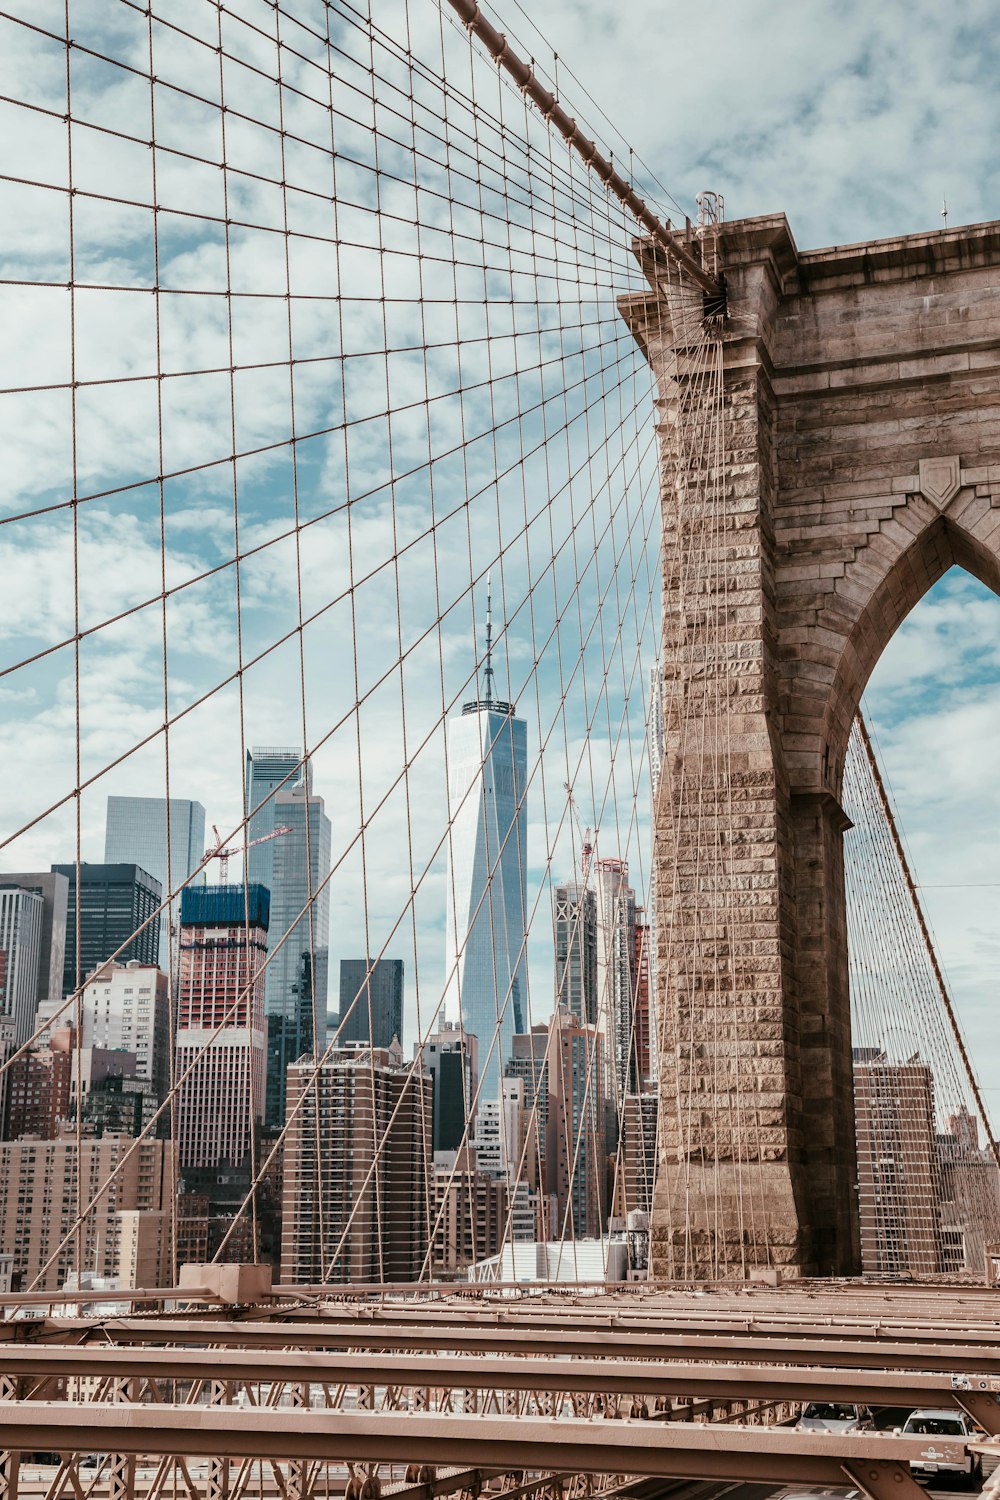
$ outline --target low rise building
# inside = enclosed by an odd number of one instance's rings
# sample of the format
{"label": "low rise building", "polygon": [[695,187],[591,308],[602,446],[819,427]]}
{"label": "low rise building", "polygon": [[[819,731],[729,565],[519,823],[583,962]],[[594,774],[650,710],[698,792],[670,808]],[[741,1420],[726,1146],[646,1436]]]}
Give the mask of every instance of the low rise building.
{"label": "low rise building", "polygon": [[[101,1277],[117,1277],[121,1227],[119,1215],[126,1210],[160,1211],[168,1208],[173,1194],[170,1142],[148,1139],[138,1142],[122,1134],[77,1142],[73,1131],[65,1130],[53,1140],[30,1138],[0,1144],[0,1242],[13,1258],[13,1274],[22,1290],[37,1282],[40,1290],[60,1289],[81,1258],[85,1270]],[[87,1210],[79,1237],[73,1229],[80,1211]]]}
{"label": "low rise building", "polygon": [[470,1147],[457,1151],[435,1152],[433,1174],[431,1271],[435,1280],[464,1278],[470,1266],[497,1253],[504,1237],[509,1202],[506,1182],[478,1168],[476,1151]]}
{"label": "low rise building", "polygon": [[75,1118],[78,1107],[86,1114],[92,1094],[105,1088],[111,1080],[117,1080],[120,1088],[123,1080],[135,1080],[137,1058],[129,1052],[92,1046],[76,1047],[74,1027],[63,1026],[52,1030],[47,1045],[24,1052],[11,1064],[7,1118],[7,1136],[12,1140],[28,1134],[53,1139],[62,1125]]}

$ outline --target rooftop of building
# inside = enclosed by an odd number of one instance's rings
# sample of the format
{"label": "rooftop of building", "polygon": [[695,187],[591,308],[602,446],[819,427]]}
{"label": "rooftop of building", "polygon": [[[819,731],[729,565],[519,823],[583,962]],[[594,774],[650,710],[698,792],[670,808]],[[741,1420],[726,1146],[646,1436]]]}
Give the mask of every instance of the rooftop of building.
{"label": "rooftop of building", "polygon": [[237,883],[185,887],[181,894],[181,907],[180,922],[182,927],[232,927],[247,924],[267,929],[270,915],[270,892],[264,885],[250,881],[247,885]]}

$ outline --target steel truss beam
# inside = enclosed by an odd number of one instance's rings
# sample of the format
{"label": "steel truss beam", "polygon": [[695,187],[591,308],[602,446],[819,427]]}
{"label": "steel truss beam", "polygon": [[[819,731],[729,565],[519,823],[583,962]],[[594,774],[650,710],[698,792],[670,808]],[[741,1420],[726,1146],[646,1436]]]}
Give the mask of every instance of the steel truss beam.
{"label": "steel truss beam", "polygon": [[[981,1322],[996,1326],[1000,1319],[1000,1291],[994,1287],[938,1280],[897,1284],[878,1281],[812,1279],[773,1287],[758,1283],[704,1283],[695,1291],[688,1285],[666,1281],[628,1284],[533,1282],[528,1296],[522,1283],[467,1284],[361,1283],[342,1285],[277,1285],[261,1311],[285,1317],[306,1302],[321,1303],[327,1315],[372,1315],[389,1295],[399,1316],[474,1316],[485,1311],[495,1317],[500,1303],[506,1316],[528,1313],[554,1320],[566,1314],[593,1320],[652,1318],[726,1319],[729,1326],[770,1318],[780,1321],[870,1323],[934,1319],[939,1327]],[[182,1288],[122,1289],[113,1300],[136,1307],[148,1303],[204,1303],[210,1316],[220,1306],[218,1293],[207,1287],[186,1286]],[[38,1291],[0,1294],[0,1306],[41,1309],[104,1301],[108,1297]]]}
{"label": "steel truss beam", "polygon": [[[895,1500],[917,1500],[923,1493],[910,1476],[908,1462],[921,1455],[922,1439],[877,1435],[803,1433],[792,1430],[565,1419],[533,1420],[503,1417],[253,1409],[243,1410],[212,1406],[124,1405],[80,1406],[27,1402],[0,1409],[0,1447],[8,1451],[46,1450],[68,1453],[90,1450],[99,1430],[102,1442],[117,1453],[199,1458],[467,1464],[508,1471],[523,1468],[564,1473],[616,1473],[673,1478],[722,1478],[838,1485],[847,1473],[879,1500],[873,1486],[878,1479],[890,1480]],[[961,1457],[966,1445],[938,1440],[945,1456]]]}
{"label": "steel truss beam", "polygon": [[741,1401],[777,1401],[842,1400],[874,1406],[955,1406],[973,1413],[991,1435],[1000,1433],[1000,1406],[991,1390],[973,1390],[949,1375],[884,1371],[868,1374],[839,1369],[623,1360],[414,1355],[296,1351],[236,1352],[217,1350],[110,1348],[103,1346],[0,1347],[0,1377],[37,1381],[89,1376],[165,1380],[227,1382],[236,1387],[263,1382],[285,1383],[293,1391],[308,1383],[443,1388],[464,1391],[500,1390],[613,1394],[647,1398],[699,1395]]}
{"label": "steel truss beam", "polygon": [[936,1338],[895,1339],[886,1337],[856,1340],[814,1330],[794,1338],[747,1332],[737,1335],[674,1333],[635,1333],[622,1329],[580,1332],[561,1326],[522,1328],[515,1326],[474,1327],[399,1324],[357,1320],[348,1325],[313,1321],[296,1323],[175,1319],[111,1319],[97,1320],[46,1320],[34,1326],[15,1322],[0,1325],[12,1340],[28,1341],[100,1339],[120,1346],[178,1344],[254,1349],[300,1348],[412,1352],[448,1350],[479,1355],[568,1355],[595,1358],[734,1362],[865,1370],[935,1371],[985,1377],[1000,1376],[1000,1329],[992,1339],[954,1341],[954,1333]]}

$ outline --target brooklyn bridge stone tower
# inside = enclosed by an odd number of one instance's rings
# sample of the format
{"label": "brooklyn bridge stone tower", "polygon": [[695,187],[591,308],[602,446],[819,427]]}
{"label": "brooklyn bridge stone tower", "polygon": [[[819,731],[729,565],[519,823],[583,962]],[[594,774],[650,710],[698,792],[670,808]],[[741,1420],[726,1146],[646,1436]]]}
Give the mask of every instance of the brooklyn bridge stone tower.
{"label": "brooklyn bridge stone tower", "polygon": [[636,248],[651,289],[622,299],[621,311],[657,377],[663,503],[663,766],[656,799],[654,860],[658,925],[661,1163],[653,1216],[653,1275],[740,1276],[765,1265],[805,1274],[851,1274],[859,1264],[844,871],[843,767],[852,722],[873,665],[909,610],[949,567],[958,564],[1000,594],[1000,224],[991,224],[799,253],[783,216],[738,221],[706,230],[702,249],[726,283],[725,314],[682,285],[668,260],[646,240]]}

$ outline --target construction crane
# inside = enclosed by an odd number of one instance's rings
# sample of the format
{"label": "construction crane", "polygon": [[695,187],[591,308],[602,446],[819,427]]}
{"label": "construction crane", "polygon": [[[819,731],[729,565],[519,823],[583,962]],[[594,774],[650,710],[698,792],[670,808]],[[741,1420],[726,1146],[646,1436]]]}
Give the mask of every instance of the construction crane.
{"label": "construction crane", "polygon": [[242,844],[226,846],[217,826],[213,824],[213,832],[215,836],[215,843],[206,850],[203,857],[205,860],[216,859],[220,861],[221,884],[228,884],[228,862],[231,857],[272,839],[293,832],[292,826],[280,825],[261,836]]}
{"label": "construction crane", "polygon": [[585,887],[589,884],[591,862],[594,851],[592,831],[589,825],[584,829],[570,782],[564,782],[564,788],[568,799],[568,803],[580,834],[582,846],[581,851],[581,870]]}

